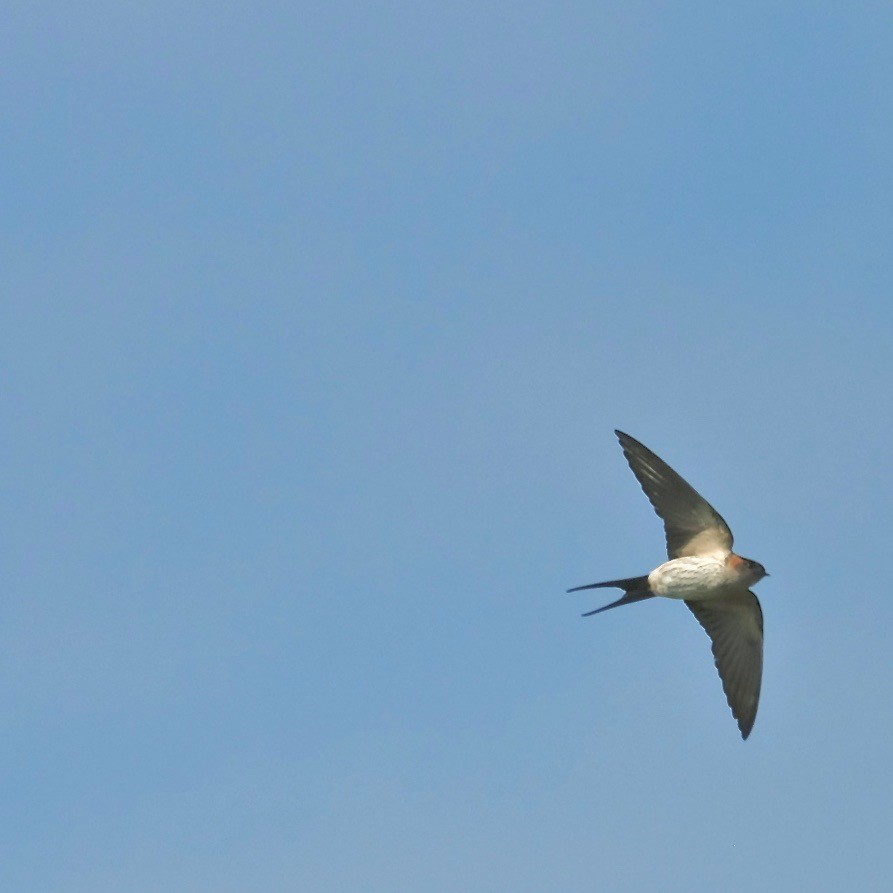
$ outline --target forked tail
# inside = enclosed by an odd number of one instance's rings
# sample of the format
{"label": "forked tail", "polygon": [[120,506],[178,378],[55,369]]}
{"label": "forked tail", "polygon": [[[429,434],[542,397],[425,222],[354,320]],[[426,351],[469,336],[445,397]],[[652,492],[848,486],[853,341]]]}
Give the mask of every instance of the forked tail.
{"label": "forked tail", "polygon": [[617,607],[654,597],[654,593],[650,591],[647,576],[636,577],[590,584],[573,588],[567,591],[572,592],[590,589],[618,587],[624,591],[624,595],[619,599],[598,609],[586,613],[581,616],[590,616]]}

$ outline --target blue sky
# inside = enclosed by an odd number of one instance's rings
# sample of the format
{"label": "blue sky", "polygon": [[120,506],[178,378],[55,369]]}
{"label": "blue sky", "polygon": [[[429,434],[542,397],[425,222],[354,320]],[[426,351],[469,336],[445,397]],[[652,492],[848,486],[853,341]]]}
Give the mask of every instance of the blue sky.
{"label": "blue sky", "polygon": [[[3,599],[0,608],[3,889],[71,891],[482,891],[887,889],[893,864],[889,742],[893,732],[888,571],[891,525],[893,206],[893,12],[883,4],[660,4],[324,3],[200,6],[76,2],[57,9],[12,1],[3,13],[0,377]],[[583,620],[599,593],[563,594],[570,585],[647,572],[664,557],[662,531],[614,441],[615,426],[639,437],[687,477],[731,523],[740,552],[763,562],[773,575],[758,586],[767,628],[763,700],[752,738],[742,743],[719,686],[704,633],[680,604],[654,601]]]}

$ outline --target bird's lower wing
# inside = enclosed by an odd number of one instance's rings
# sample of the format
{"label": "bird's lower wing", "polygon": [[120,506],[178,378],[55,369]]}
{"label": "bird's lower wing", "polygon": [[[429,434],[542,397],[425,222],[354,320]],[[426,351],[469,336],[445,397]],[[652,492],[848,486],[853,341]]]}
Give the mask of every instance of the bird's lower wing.
{"label": "bird's lower wing", "polygon": [[754,724],[760,696],[763,658],[763,621],[761,608],[757,597],[749,590],[742,588],[722,597],[699,601],[685,601],[688,607],[711,638],[713,654],[727,700],[744,739],[748,737]]}

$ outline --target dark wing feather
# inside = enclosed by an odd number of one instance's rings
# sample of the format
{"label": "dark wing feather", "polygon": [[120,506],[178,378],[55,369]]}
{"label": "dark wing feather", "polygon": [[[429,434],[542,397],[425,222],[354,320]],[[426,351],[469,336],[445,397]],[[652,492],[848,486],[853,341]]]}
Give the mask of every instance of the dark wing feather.
{"label": "dark wing feather", "polygon": [[733,539],[730,529],[721,516],[679,475],[647,447],[623,432],[615,431],[630,466],[659,517],[664,521],[668,555],[671,559],[686,556],[704,555],[719,551],[726,552],[731,550]]}
{"label": "dark wing feather", "polygon": [[760,604],[753,592],[742,588],[722,597],[698,601],[685,602],[712,640],[712,650],[727,700],[744,739],[748,737],[754,724],[760,697],[763,657],[763,619]]}

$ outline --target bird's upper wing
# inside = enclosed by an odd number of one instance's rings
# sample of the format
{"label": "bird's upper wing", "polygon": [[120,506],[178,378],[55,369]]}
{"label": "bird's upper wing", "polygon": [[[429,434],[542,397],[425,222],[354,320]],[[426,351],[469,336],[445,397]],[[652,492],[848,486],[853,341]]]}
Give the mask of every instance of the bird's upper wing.
{"label": "bird's upper wing", "polygon": [[671,559],[686,556],[695,556],[730,551],[733,543],[732,533],[723,518],[678,474],[644,445],[623,432],[615,431],[630,466],[658,515],[664,522],[668,555]]}
{"label": "bird's upper wing", "polygon": [[712,650],[727,700],[744,739],[750,734],[757,712],[761,686],[763,655],[763,619],[760,604],[753,592],[743,588],[731,591],[728,595],[701,601],[685,601],[687,605],[712,640]]}

